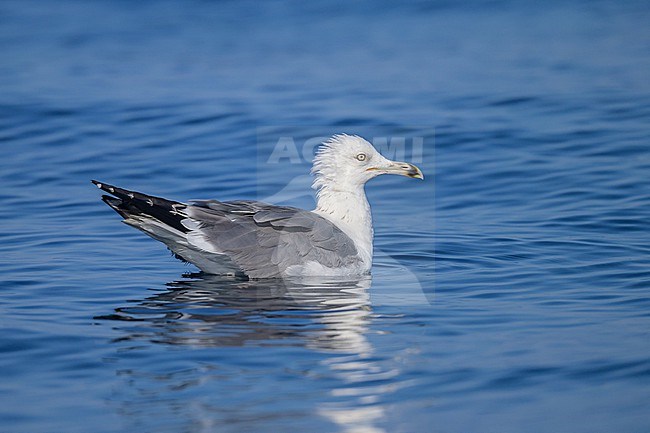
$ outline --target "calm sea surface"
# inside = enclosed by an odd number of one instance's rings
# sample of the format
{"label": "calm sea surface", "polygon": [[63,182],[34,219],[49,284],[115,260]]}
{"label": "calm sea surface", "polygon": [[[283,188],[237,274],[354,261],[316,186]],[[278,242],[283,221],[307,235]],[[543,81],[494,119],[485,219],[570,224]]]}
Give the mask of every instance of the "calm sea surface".
{"label": "calm sea surface", "polygon": [[[522,2],[352,2],[56,1],[4,0],[0,5],[0,429],[4,433],[66,432],[452,432],[650,432],[650,8],[646,1]],[[375,261],[372,278],[349,282],[239,281],[204,275],[172,258],[163,246],[125,225],[100,200],[91,178],[174,199],[258,199],[304,207],[314,206],[308,171],[315,141],[334,132],[359,133],[374,141],[388,156],[416,162],[427,176],[424,182],[395,177],[373,180],[367,187],[375,218]]]}

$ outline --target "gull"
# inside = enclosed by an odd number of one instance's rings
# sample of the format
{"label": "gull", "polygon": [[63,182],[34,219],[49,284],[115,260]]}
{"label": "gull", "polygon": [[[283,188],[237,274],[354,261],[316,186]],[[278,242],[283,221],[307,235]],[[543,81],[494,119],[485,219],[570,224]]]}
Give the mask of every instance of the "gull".
{"label": "gull", "polygon": [[103,195],[102,200],[124,218],[123,222],[138,229],[167,246],[177,258],[193,264],[205,273],[247,277],[251,279],[324,276],[337,277],[358,277],[370,273],[373,249],[373,232],[371,210],[364,189],[366,182],[380,174],[395,174],[420,179],[424,178],[420,169],[411,163],[392,161],[384,157],[367,140],[355,135],[337,134],[323,142],[316,154],[311,172],[315,176],[312,186],[317,192],[317,206],[312,211],[249,200],[226,201],[198,200],[183,203],[128,190],[94,180],[94,184],[109,195]]}

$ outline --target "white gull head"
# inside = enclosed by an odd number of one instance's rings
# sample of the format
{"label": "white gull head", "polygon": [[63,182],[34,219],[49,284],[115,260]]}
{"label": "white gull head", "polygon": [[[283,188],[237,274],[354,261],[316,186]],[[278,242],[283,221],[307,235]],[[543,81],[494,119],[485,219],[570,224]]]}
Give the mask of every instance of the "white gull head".
{"label": "white gull head", "polygon": [[359,136],[339,134],[324,142],[317,153],[313,164],[312,173],[315,177],[312,187],[317,190],[317,205],[314,212],[326,218],[336,225],[353,240],[363,262],[363,272],[369,272],[372,262],[372,248],[373,232],[370,208],[364,190],[365,183],[376,176],[383,174],[396,174],[414,178],[423,179],[423,175],[419,168],[411,163],[391,161],[384,157],[367,141]]}

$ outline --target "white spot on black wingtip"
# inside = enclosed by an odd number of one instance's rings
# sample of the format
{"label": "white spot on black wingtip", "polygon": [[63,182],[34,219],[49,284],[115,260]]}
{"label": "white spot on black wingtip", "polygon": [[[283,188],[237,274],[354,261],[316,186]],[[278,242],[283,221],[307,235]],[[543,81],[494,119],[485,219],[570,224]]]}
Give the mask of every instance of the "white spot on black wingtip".
{"label": "white spot on black wingtip", "polygon": [[151,206],[155,205],[154,204],[152,200],[151,199],[147,199],[146,202]]}
{"label": "white spot on black wingtip", "polygon": [[114,193],[115,191],[113,187],[109,187],[107,188],[110,193]]}
{"label": "white spot on black wingtip", "polygon": [[169,213],[176,215],[182,215],[180,211],[179,213],[178,206],[180,205],[176,204],[173,204],[172,207],[172,211]]}
{"label": "white spot on black wingtip", "polygon": [[133,199],[134,198],[134,194],[132,193],[131,193],[126,194],[128,195],[130,199]]}
{"label": "white spot on black wingtip", "polygon": [[103,186],[102,183],[97,182],[96,185],[100,190]]}

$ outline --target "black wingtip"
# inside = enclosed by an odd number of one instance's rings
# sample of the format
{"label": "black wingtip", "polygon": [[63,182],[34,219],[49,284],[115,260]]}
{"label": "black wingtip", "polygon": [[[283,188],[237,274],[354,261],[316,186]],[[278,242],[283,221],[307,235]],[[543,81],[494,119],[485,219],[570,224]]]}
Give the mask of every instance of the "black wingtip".
{"label": "black wingtip", "polygon": [[95,180],[91,180],[91,182],[103,191],[123,199],[130,198],[134,198],[132,197],[133,191],[125,190],[121,188]]}
{"label": "black wingtip", "polygon": [[126,219],[131,215],[138,215],[143,214],[156,219],[182,232],[187,232],[188,230],[180,221],[185,217],[178,211],[186,208],[184,204],[158,197],[148,195],[118,187],[95,180],[90,181],[103,191],[111,195],[102,195],[102,200],[113,209]]}

